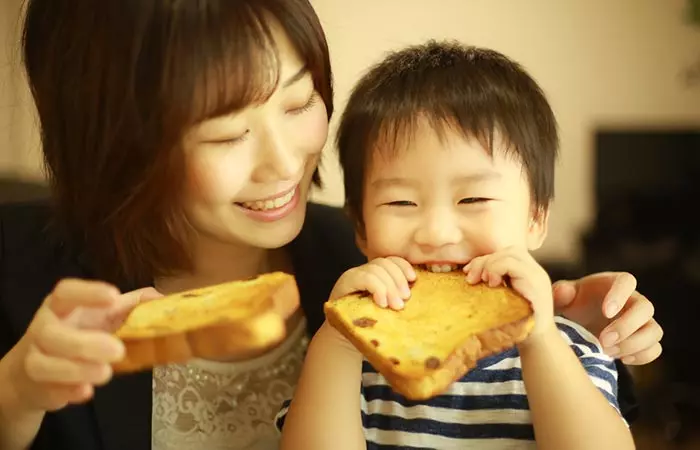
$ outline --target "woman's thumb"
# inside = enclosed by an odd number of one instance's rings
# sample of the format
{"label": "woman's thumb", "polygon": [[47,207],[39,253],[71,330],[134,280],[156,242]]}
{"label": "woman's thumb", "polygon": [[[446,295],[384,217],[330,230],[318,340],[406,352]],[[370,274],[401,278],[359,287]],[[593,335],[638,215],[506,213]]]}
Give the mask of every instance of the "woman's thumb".
{"label": "woman's thumb", "polygon": [[559,309],[563,309],[569,306],[574,301],[576,294],[576,286],[575,282],[566,280],[560,280],[553,284],[553,297],[555,308]]}
{"label": "woman's thumb", "polygon": [[152,287],[147,287],[131,291],[120,296],[120,300],[118,308],[118,313],[126,313],[130,311],[140,303],[149,301],[164,296]]}
{"label": "woman's thumb", "polygon": [[139,303],[148,301],[163,297],[163,295],[153,287],[146,287],[132,292],[132,294],[135,294]]}

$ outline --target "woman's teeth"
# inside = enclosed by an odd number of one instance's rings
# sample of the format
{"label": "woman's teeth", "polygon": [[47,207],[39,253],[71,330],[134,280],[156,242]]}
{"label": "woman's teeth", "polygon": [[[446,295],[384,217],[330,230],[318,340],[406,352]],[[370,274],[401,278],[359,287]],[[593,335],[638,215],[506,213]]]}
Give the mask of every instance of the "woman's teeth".
{"label": "woman's teeth", "polygon": [[427,264],[426,269],[432,272],[439,273],[445,273],[450,272],[457,269],[458,265],[448,264]]}
{"label": "woman's teeth", "polygon": [[263,211],[275,209],[282,207],[291,202],[293,198],[296,191],[296,188],[291,191],[283,196],[279,197],[275,199],[271,199],[262,201],[245,202],[239,203],[244,207],[252,210],[259,211]]}

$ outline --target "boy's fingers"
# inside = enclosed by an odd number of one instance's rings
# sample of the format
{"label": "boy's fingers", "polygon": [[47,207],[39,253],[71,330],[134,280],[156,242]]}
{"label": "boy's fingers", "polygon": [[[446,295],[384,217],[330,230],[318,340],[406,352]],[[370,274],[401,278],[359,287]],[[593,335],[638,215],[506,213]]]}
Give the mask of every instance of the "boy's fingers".
{"label": "boy's fingers", "polygon": [[[372,268],[370,269],[372,273],[382,285],[384,289],[384,295],[386,302],[383,306],[389,306],[395,309],[398,305],[399,308],[403,306],[402,296],[391,273],[387,269],[383,268],[385,264],[392,264],[385,260],[385,262],[374,264]],[[403,275],[398,268],[394,265],[393,269],[402,277]]]}
{"label": "boy's fingers", "polygon": [[388,284],[390,294],[394,294],[401,298],[407,298],[410,294],[409,283],[403,270],[392,259],[378,259],[373,263],[381,268],[378,272],[385,272],[390,278],[382,277]]}
{"label": "boy's fingers", "polygon": [[416,277],[416,273],[414,268],[408,261],[403,258],[397,257],[390,257],[386,258],[397,265],[403,273],[406,279],[410,282],[415,281]]}
{"label": "boy's fingers", "polygon": [[376,304],[382,308],[386,307],[388,303],[387,298],[387,289],[385,284],[374,271],[367,270],[363,270],[359,275],[361,278],[360,282],[364,289],[371,293]]}

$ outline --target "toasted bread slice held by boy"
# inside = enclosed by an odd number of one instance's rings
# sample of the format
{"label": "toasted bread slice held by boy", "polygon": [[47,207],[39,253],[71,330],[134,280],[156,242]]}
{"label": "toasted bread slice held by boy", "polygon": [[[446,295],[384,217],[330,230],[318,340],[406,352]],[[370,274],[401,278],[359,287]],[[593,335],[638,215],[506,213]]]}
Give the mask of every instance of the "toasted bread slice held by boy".
{"label": "toasted bread slice held by boy", "polygon": [[411,400],[424,400],[441,394],[455,381],[464,376],[481,359],[508,349],[525,339],[534,325],[533,311],[529,302],[510,288],[503,286],[491,288],[485,284],[470,285],[462,272],[437,273],[416,269],[417,278],[411,289],[411,296],[401,311],[378,307],[369,295],[358,293],[327,302],[325,308],[327,320],[349,340],[386,379],[395,391]]}
{"label": "toasted bread slice held by boy", "polygon": [[294,276],[280,272],[272,272],[249,280],[228,282],[223,284],[182,292],[145,302],[135,307],[115,334],[123,341],[126,347],[126,357],[112,366],[116,372],[132,372],[159,365],[186,361],[192,358],[218,359],[233,355],[252,353],[272,347],[281,342],[286,334],[285,320],[299,307],[299,295]]}

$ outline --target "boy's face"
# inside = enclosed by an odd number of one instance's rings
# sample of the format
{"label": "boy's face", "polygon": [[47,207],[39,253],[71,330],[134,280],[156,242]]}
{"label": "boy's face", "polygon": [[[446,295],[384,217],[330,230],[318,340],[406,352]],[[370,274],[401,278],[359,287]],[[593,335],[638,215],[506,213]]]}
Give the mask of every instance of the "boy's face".
{"label": "boy's face", "polygon": [[363,210],[366,237],[358,242],[368,258],[400,256],[415,264],[462,266],[475,257],[513,246],[534,250],[540,246],[546,234],[547,213],[535,214],[525,170],[516,156],[507,156],[497,138],[494,144],[493,156],[474,139],[466,140],[459,134],[446,128],[440,141],[437,133],[426,124],[421,124],[407,145],[395,152],[390,149],[373,157],[367,174]]}

